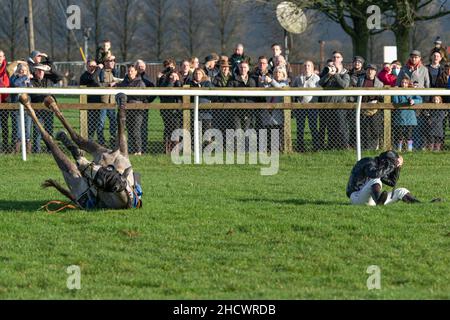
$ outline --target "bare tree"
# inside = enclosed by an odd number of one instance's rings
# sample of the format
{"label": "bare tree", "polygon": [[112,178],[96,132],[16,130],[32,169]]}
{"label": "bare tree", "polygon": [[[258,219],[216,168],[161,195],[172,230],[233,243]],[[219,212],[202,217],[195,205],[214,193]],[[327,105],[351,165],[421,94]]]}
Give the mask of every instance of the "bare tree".
{"label": "bare tree", "polygon": [[178,37],[180,39],[182,46],[182,53],[191,57],[199,54],[199,48],[201,45],[206,43],[204,36],[208,36],[203,33],[200,37],[201,25],[205,26],[203,7],[199,0],[184,0],[182,6],[177,6],[177,30],[179,30]]}
{"label": "bare tree", "polygon": [[131,57],[131,51],[133,48],[133,41],[135,38],[138,27],[138,23],[139,19],[142,19],[142,14],[136,10],[139,8],[137,4],[139,2],[135,0],[117,0],[112,3],[112,9],[111,16],[116,18],[110,20],[110,29],[114,34],[118,43],[120,55],[123,61],[128,61]]}
{"label": "bare tree", "polygon": [[397,1],[389,1],[391,10],[386,13],[387,18],[393,19],[393,22],[385,28],[392,30],[396,36],[397,47],[399,52],[399,59],[406,62],[411,48],[411,35],[417,22],[435,20],[450,14],[450,10],[449,5],[446,0],[440,2],[442,3],[436,6],[436,2],[429,0],[395,0]]}
{"label": "bare tree", "polygon": [[17,17],[23,17],[25,8],[23,5],[22,1],[12,0],[5,0],[0,2],[0,6],[8,13],[3,15],[2,19],[0,19],[0,30],[6,40],[5,42],[1,41],[7,46],[3,50],[5,51],[9,59],[15,60],[18,53],[21,52],[22,47],[24,38],[24,32],[26,32],[23,26],[23,20]]}
{"label": "bare tree", "polygon": [[211,4],[212,8],[212,19],[214,19],[215,25],[215,30],[217,30],[220,47],[221,54],[225,54],[229,51],[233,44],[231,42],[243,34],[241,33],[243,26],[238,25],[243,23],[242,19],[242,7],[239,11],[239,2],[235,0],[213,0]]}
{"label": "bare tree", "polygon": [[179,1],[163,0],[143,0],[147,10],[145,10],[144,19],[146,28],[144,32],[144,36],[147,42],[151,44],[149,48],[152,53],[152,58],[161,61],[164,55],[168,53],[172,47],[174,47],[173,43],[175,38],[174,34],[179,31],[174,29],[176,25],[173,20],[171,9],[175,3],[179,6]]}
{"label": "bare tree", "polygon": [[[93,36],[94,48],[99,45],[101,40],[102,30],[104,22],[102,18],[105,14],[106,7],[104,6],[105,2],[104,0],[84,0],[84,4],[87,12],[89,12],[89,19],[86,18],[89,24],[84,27],[91,27],[93,32]],[[95,54],[95,49],[94,52]]]}

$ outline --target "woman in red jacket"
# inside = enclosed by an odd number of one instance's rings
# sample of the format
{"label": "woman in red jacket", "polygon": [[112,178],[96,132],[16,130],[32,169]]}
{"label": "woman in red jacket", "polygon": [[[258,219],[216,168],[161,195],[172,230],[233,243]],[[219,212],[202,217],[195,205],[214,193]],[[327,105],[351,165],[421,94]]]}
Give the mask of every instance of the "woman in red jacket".
{"label": "woman in red jacket", "polygon": [[[12,110],[0,110],[0,127],[2,131],[2,142],[0,152],[7,152],[11,151],[8,140],[8,118],[10,114],[12,115]],[[7,67],[7,61],[4,52],[0,50],[0,87],[10,87],[10,83],[9,78],[6,67]],[[0,103],[7,103],[8,94],[2,94],[0,97]]]}

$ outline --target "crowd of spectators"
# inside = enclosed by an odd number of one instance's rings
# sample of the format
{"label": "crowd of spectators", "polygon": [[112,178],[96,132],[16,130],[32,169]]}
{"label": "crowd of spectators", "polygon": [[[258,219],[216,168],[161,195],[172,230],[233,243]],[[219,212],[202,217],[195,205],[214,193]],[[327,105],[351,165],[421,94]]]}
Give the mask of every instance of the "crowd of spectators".
{"label": "crowd of spectators", "polygon": [[[154,84],[146,73],[146,64],[141,59],[129,66],[123,79],[119,79],[110,41],[106,40],[98,47],[95,57],[87,62],[85,71],[80,77],[80,85],[90,87],[181,87],[186,86],[200,88],[283,88],[287,87],[344,89],[349,87],[376,88],[387,86],[426,88],[449,88],[450,63],[441,40],[437,38],[429,55],[424,56],[417,50],[411,51],[408,60],[403,64],[398,60],[383,64],[382,69],[359,56],[353,57],[351,69],[344,68],[342,52],[334,51],[331,58],[320,72],[311,60],[305,61],[300,75],[293,77],[291,67],[284,57],[281,45],[273,44],[271,57],[260,56],[254,66],[243,45],[239,43],[230,57],[212,53],[205,58],[202,66],[197,56],[183,60],[178,66],[174,59],[166,59]],[[444,143],[446,123],[448,118],[446,110],[409,110],[408,107],[425,102],[436,103],[449,103],[449,97],[397,96],[392,101],[400,107],[392,113],[393,144],[397,150],[441,150]],[[356,132],[354,124],[354,110],[337,109],[295,110],[292,115],[297,125],[296,151],[305,152],[305,124],[309,126],[312,143],[312,151],[355,148]],[[61,82],[63,78],[45,53],[34,50],[26,61],[15,61],[8,64],[4,52],[0,50],[0,87],[25,87],[46,88]],[[200,115],[203,131],[213,127],[224,132],[228,129],[268,129],[270,142],[270,129],[279,129],[279,146],[283,146],[284,111],[280,110],[236,109],[232,107],[220,110],[201,110]],[[112,149],[116,148],[117,118],[115,109],[94,109],[88,111],[88,138]],[[374,104],[374,109],[364,110],[361,119],[362,145],[364,149],[378,150],[383,140],[383,113],[376,108],[376,104],[383,101],[383,97],[377,96],[364,97],[363,102]],[[130,153],[138,156],[149,152],[149,111],[145,109],[129,109],[127,113],[127,125]],[[21,131],[18,119],[18,110],[0,110],[1,152],[19,152],[21,144]],[[165,109],[160,111],[164,126],[163,141],[166,153],[170,153],[179,142],[171,137],[174,131],[183,127],[183,112],[176,109]],[[200,103],[221,102],[231,103],[266,102],[274,103],[283,102],[279,97],[256,98],[252,97],[200,97]],[[42,152],[40,135],[27,115],[24,123],[27,152]],[[304,103],[322,102],[337,104],[356,101],[354,97],[296,97],[295,102]],[[49,110],[38,110],[37,115],[49,134],[53,136],[53,116]],[[114,104],[114,95],[101,96],[88,96],[88,103]],[[128,96],[128,103],[153,103],[157,96]],[[182,103],[182,97],[161,96],[160,103]],[[17,95],[0,95],[0,102],[17,102]],[[30,99],[34,103],[41,103],[46,96],[33,94]],[[106,120],[109,121],[109,142],[105,138]],[[11,136],[9,136],[9,123],[11,123]]]}

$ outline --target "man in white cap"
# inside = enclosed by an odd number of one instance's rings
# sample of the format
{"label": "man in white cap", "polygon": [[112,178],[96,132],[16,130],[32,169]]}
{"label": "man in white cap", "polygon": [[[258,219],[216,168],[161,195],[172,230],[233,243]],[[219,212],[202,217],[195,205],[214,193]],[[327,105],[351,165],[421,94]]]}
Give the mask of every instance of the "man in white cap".
{"label": "man in white cap", "polygon": [[28,59],[28,64],[30,71],[30,73],[34,73],[34,68],[35,70],[36,65],[44,65],[49,67],[45,72],[45,78],[49,79],[50,80],[55,84],[59,82],[63,77],[63,76],[56,71],[56,69],[53,64],[49,59],[48,55],[39,51],[36,50],[31,52],[30,56]]}
{"label": "man in white cap", "polygon": [[[37,88],[45,88],[50,87],[54,84],[62,80],[62,77],[55,73],[52,79],[46,77],[46,73],[50,72],[51,68],[50,66],[42,64],[36,64],[34,67],[33,78],[31,82],[32,87]],[[44,126],[47,132],[52,136],[53,134],[53,112],[46,110],[36,110],[36,114],[39,120]],[[34,125],[33,127],[33,152],[37,153],[41,153],[41,143],[42,137],[39,131]],[[30,97],[32,103],[42,103],[47,95],[43,94],[31,94]]]}

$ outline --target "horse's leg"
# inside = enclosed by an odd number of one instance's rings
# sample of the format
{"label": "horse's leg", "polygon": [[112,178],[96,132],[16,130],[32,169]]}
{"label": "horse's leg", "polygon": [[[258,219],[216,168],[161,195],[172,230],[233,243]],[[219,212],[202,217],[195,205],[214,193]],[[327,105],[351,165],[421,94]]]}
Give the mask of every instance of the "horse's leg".
{"label": "horse's leg", "polygon": [[93,141],[90,141],[82,137],[75,131],[73,129],[67,121],[60,110],[53,98],[49,96],[44,101],[45,106],[52,111],[53,111],[56,116],[61,122],[68,132],[72,139],[82,150],[86,151],[91,154],[96,158],[100,156],[103,153],[111,151]]}
{"label": "horse's leg", "polygon": [[118,102],[118,127],[118,139],[117,139],[120,151],[125,157],[128,157],[128,146],[127,139],[125,134],[126,116],[126,103],[127,99],[125,95],[121,95],[117,98]]}
{"label": "horse's leg", "polygon": [[20,100],[27,110],[27,111],[31,118],[34,122],[42,137],[47,147],[51,152],[59,168],[62,172],[65,180],[71,192],[74,196],[77,202],[83,194],[89,189],[89,187],[86,181],[82,176],[76,165],[72,162],[67,157],[44,128],[37,117],[31,105],[27,95],[21,95]]}

